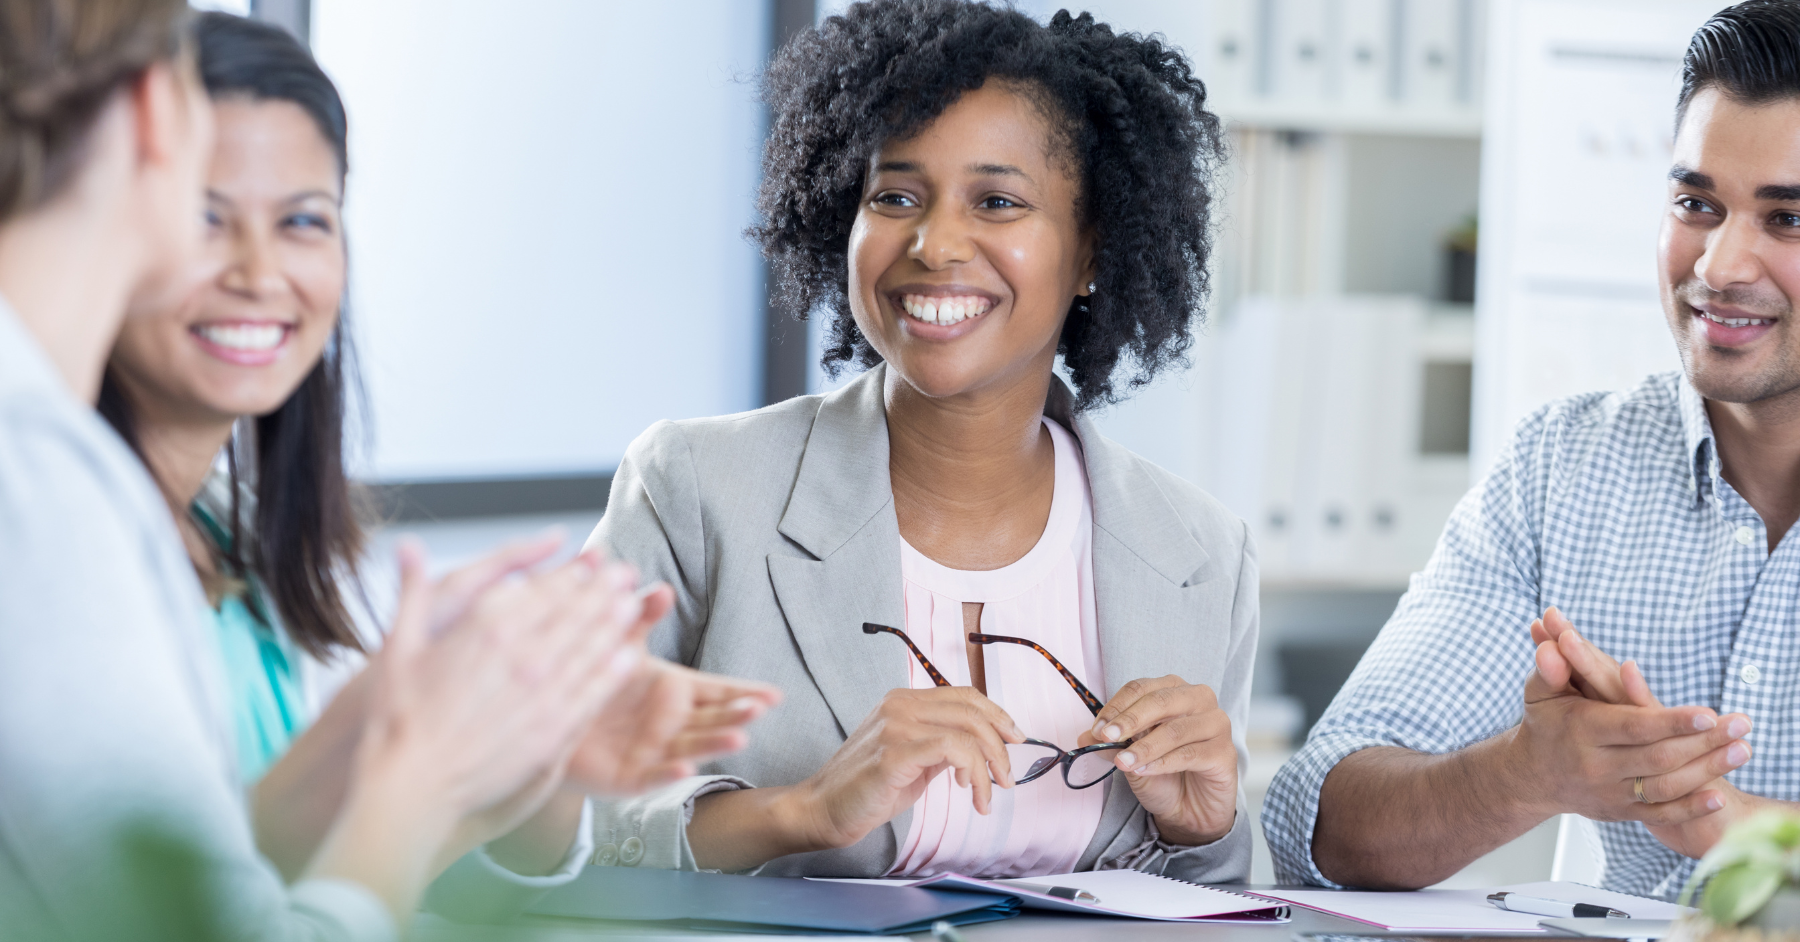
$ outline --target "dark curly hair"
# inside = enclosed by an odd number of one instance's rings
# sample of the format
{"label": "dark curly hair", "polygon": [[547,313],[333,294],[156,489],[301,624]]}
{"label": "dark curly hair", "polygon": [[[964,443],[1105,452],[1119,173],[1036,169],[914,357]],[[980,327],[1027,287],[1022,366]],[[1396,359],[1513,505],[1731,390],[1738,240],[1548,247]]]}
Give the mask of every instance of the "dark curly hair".
{"label": "dark curly hair", "polygon": [[1183,360],[1208,289],[1213,173],[1224,154],[1218,119],[1205,109],[1206,91],[1181,52],[1158,37],[1116,32],[1090,15],[1058,12],[1046,26],[1017,11],[970,0],[869,0],[797,36],[775,57],[764,79],[764,96],[773,112],[758,206],[762,222],[749,231],[773,265],[777,303],[799,318],[817,310],[832,316],[824,366],[835,373],[852,360],[867,368],[881,359],[854,323],[847,290],[848,236],[861,201],[868,160],[884,143],[920,132],[965,93],[995,78],[1015,83],[1043,109],[1079,183],[1077,217],[1094,236],[1097,289],[1092,296],[1075,298],[1058,344],[1082,407],[1119,400],[1114,381],[1127,352],[1136,367],[1124,381],[1132,389],[1147,384],[1164,367]]}

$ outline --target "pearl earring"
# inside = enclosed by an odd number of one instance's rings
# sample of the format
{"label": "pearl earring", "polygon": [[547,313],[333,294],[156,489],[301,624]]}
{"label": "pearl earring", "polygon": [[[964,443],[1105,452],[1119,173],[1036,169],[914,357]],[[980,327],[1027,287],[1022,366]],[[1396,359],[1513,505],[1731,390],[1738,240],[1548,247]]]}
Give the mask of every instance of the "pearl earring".
{"label": "pearl earring", "polygon": [[1096,292],[1096,286],[1094,282],[1090,281],[1087,286],[1088,293],[1091,295]]}

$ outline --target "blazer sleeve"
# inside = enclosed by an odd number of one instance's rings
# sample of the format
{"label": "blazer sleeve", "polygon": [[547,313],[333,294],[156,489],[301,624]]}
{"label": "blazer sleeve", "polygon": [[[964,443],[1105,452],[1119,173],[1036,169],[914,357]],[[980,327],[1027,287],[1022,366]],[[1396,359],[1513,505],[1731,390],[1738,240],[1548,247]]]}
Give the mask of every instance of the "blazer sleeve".
{"label": "blazer sleeve", "polygon": [[[648,642],[651,653],[686,666],[694,663],[704,636],[711,605],[707,545],[697,472],[688,442],[677,424],[664,420],[651,427],[630,445],[614,476],[605,513],[585,547],[599,547],[639,568],[643,585],[666,581],[675,591],[674,610],[653,631]],[[752,783],[728,775],[696,775],[629,800],[593,801],[594,863],[692,871],[698,869],[685,832],[697,798],[714,792],[752,787]]]}
{"label": "blazer sleeve", "polygon": [[1222,685],[1216,694],[1231,723],[1232,739],[1238,760],[1239,780],[1234,823],[1228,834],[1207,845],[1184,846],[1162,841],[1152,818],[1140,805],[1127,832],[1143,834],[1141,841],[1111,856],[1102,854],[1095,869],[1138,869],[1193,883],[1226,883],[1247,881],[1250,872],[1255,822],[1249,812],[1241,778],[1248,766],[1246,735],[1251,682],[1259,627],[1258,560],[1246,525],[1241,524],[1243,546],[1231,616],[1230,637]]}

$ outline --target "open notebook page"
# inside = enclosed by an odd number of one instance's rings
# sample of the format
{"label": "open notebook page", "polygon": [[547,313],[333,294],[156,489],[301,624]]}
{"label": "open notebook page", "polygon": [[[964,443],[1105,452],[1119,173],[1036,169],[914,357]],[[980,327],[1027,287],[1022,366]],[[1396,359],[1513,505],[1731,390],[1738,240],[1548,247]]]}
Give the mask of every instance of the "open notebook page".
{"label": "open notebook page", "polygon": [[1575,883],[1546,881],[1495,888],[1471,890],[1424,890],[1413,892],[1382,892],[1311,890],[1257,890],[1261,895],[1390,930],[1403,931],[1505,931],[1541,934],[1540,920],[1548,917],[1503,911],[1485,899],[1490,892],[1505,891],[1544,898],[1609,906],[1637,919],[1674,919],[1687,909],[1671,903],[1609,891]]}

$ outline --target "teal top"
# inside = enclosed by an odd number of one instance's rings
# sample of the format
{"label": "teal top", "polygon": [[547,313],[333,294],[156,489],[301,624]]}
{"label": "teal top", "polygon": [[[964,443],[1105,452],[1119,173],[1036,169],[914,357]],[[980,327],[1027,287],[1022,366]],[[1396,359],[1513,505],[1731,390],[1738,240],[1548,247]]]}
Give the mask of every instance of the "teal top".
{"label": "teal top", "polygon": [[[307,720],[298,670],[299,655],[284,631],[276,629],[254,581],[246,581],[243,591],[226,596],[210,614],[222,657],[241,781],[247,785],[256,782],[287,749],[304,728]],[[230,549],[230,536],[197,501],[193,512],[220,549]]]}

